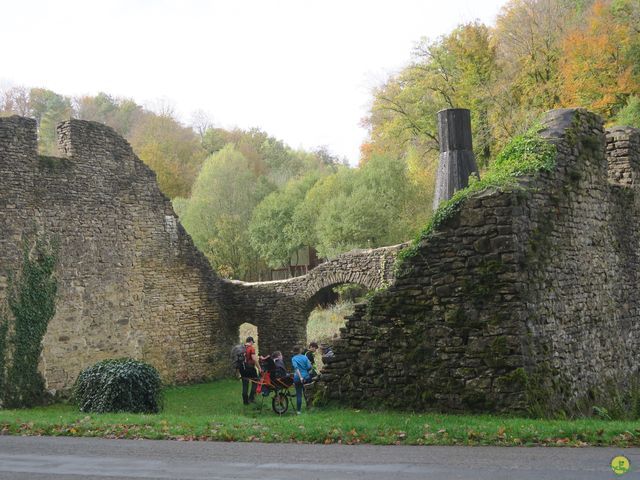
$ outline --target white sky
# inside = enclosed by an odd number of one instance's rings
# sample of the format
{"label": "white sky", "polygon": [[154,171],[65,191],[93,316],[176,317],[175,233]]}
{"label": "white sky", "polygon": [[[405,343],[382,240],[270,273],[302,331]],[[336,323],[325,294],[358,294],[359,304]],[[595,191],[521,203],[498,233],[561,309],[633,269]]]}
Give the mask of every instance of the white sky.
{"label": "white sky", "polygon": [[491,25],[505,0],[320,0],[155,0],[71,1],[0,0],[3,45],[0,61],[0,86],[44,87],[66,95],[96,94],[101,91],[116,96],[124,96],[151,108],[159,101],[170,102],[183,123],[189,123],[193,111],[204,110],[217,126],[249,128],[256,126],[296,148],[313,148],[325,144],[330,151],[357,164],[360,145],[367,133],[359,124],[367,112],[372,89],[408,62],[414,45],[423,36],[433,39],[452,30],[457,24],[478,19]]}

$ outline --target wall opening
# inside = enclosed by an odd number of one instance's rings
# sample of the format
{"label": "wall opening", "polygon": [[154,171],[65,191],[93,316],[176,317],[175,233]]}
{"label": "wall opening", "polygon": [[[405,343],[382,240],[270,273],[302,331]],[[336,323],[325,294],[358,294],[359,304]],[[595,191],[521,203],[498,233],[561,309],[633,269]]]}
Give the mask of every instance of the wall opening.
{"label": "wall opening", "polygon": [[363,285],[349,283],[326,287],[317,292],[309,302],[311,311],[308,317],[307,328],[307,347],[310,342],[316,342],[321,347],[316,355],[316,365],[319,371],[323,365],[323,353],[330,355],[333,350],[333,345],[340,335],[340,329],[345,326],[347,316],[352,315],[356,303],[363,301],[369,290]]}
{"label": "wall opening", "polygon": [[253,337],[256,345],[256,351],[258,351],[258,330],[256,325],[246,322],[239,326],[239,343],[245,343],[247,337]]}

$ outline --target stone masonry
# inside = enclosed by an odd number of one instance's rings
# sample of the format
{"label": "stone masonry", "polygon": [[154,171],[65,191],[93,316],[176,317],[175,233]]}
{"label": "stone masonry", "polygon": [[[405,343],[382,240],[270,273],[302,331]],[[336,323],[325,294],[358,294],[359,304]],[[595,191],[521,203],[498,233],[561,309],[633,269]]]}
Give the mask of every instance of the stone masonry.
{"label": "stone masonry", "polygon": [[79,370],[103,358],[130,356],[152,362],[168,382],[192,382],[229,374],[229,349],[238,340],[238,325],[248,321],[258,327],[262,352],[304,343],[307,318],[321,291],[342,283],[357,283],[378,291],[349,318],[322,377],[325,396],[355,405],[378,404],[416,409],[585,412],[613,392],[625,394],[637,377],[640,360],[640,295],[637,289],[640,247],[640,200],[638,180],[640,133],[632,128],[615,128],[605,133],[600,118],[583,110],[559,110],[548,113],[542,135],[558,147],[555,171],[521,179],[519,188],[483,191],[470,196],[458,211],[419,244],[416,254],[396,265],[396,256],[404,245],[351,252],[318,267],[305,276],[277,282],[245,283],[219,279],[181,226],[168,200],[159,190],[153,173],[134,155],[128,143],[103,124],[72,120],[58,126],[61,157],[38,156],[35,120],[18,117],[0,118],[0,303],[5,299],[9,275],[18,269],[23,245],[40,234],[60,242],[57,311],[45,336],[41,367],[50,390],[70,388]]}
{"label": "stone masonry", "polygon": [[317,292],[341,283],[358,283],[375,290],[393,281],[393,261],[400,246],[350,252],[318,267],[308,275],[284,281],[259,284],[224,281],[217,276],[182,227],[169,201],[159,190],[154,173],[135,156],[128,143],[107,126],[92,122],[72,120],[58,126],[60,158],[38,156],[36,122],[30,119],[15,116],[0,119],[0,304],[4,303],[10,274],[19,269],[23,245],[41,235],[60,242],[59,262],[56,274],[59,284],[56,313],[45,336],[41,367],[49,390],[64,390],[71,387],[80,370],[102,359],[128,356],[152,362],[167,382],[192,382],[229,374],[229,350],[238,340],[239,325],[247,321],[258,326],[263,352],[279,348],[288,353],[293,345],[306,342],[306,324]]}
{"label": "stone masonry", "polygon": [[41,365],[49,390],[69,389],[81,369],[101,359],[128,356],[144,359],[155,365],[168,382],[194,381],[225,374],[229,346],[237,337],[237,331],[227,328],[220,300],[220,282],[180,225],[168,199],[158,189],[154,173],[134,155],[129,145],[111,129],[98,123],[72,120],[58,126],[60,158],[38,156],[36,121],[14,116],[0,120],[0,304],[5,295],[9,274],[18,270],[24,241],[33,241],[37,233],[60,241],[57,311],[46,333]]}
{"label": "stone masonry", "polygon": [[325,395],[356,405],[370,402],[416,409],[515,411],[591,413],[591,406],[629,392],[637,378],[640,365],[640,292],[638,282],[640,243],[640,196],[638,190],[639,131],[618,127],[605,134],[599,117],[582,110],[559,110],[548,113],[542,135],[558,147],[556,171],[533,178],[522,178],[521,188],[504,191],[488,190],[472,195],[457,213],[419,244],[418,254],[405,260],[394,285],[358,307],[347,323],[334,358],[324,370]]}
{"label": "stone masonry", "polygon": [[393,283],[395,279],[394,263],[397,254],[404,244],[376,249],[355,250],[339,256],[314,268],[306,275],[285,280],[253,283],[234,281],[225,281],[223,287],[228,322],[236,328],[248,321],[257,327],[261,353],[265,355],[279,349],[288,357],[294,345],[305,345],[307,324],[310,313],[317,304],[317,298],[325,290],[341,284],[353,283],[361,285],[371,290],[383,288]]}

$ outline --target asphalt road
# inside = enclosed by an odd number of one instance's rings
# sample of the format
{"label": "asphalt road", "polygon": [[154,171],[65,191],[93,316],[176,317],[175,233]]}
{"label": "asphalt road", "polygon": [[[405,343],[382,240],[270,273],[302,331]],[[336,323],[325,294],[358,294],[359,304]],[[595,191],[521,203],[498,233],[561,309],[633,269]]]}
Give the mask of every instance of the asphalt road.
{"label": "asphalt road", "polygon": [[[361,445],[357,446],[159,441],[145,440],[114,440],[85,438],[0,436],[0,480],[89,479],[192,479],[313,480],[356,479],[379,480],[471,479],[476,480],[527,479],[535,480],[590,479],[640,479],[640,449],[589,448],[438,447],[384,446]],[[609,465],[612,457],[624,454],[631,462],[631,471],[621,476],[615,476]]]}

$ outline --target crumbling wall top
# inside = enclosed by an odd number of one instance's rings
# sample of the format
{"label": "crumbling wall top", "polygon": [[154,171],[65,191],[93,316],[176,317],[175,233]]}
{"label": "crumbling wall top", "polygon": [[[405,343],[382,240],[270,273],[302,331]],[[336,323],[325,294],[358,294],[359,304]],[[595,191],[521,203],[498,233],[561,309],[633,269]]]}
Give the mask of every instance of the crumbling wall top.
{"label": "crumbling wall top", "polygon": [[7,117],[0,117],[0,155],[13,158],[26,157],[33,158],[37,153],[38,146],[37,143],[37,122],[33,119],[14,115]]}
{"label": "crumbling wall top", "polygon": [[99,160],[129,158],[133,157],[133,151],[128,142],[110,127],[97,122],[71,119],[60,123],[57,127],[59,149],[66,156],[70,158],[91,158]]}

